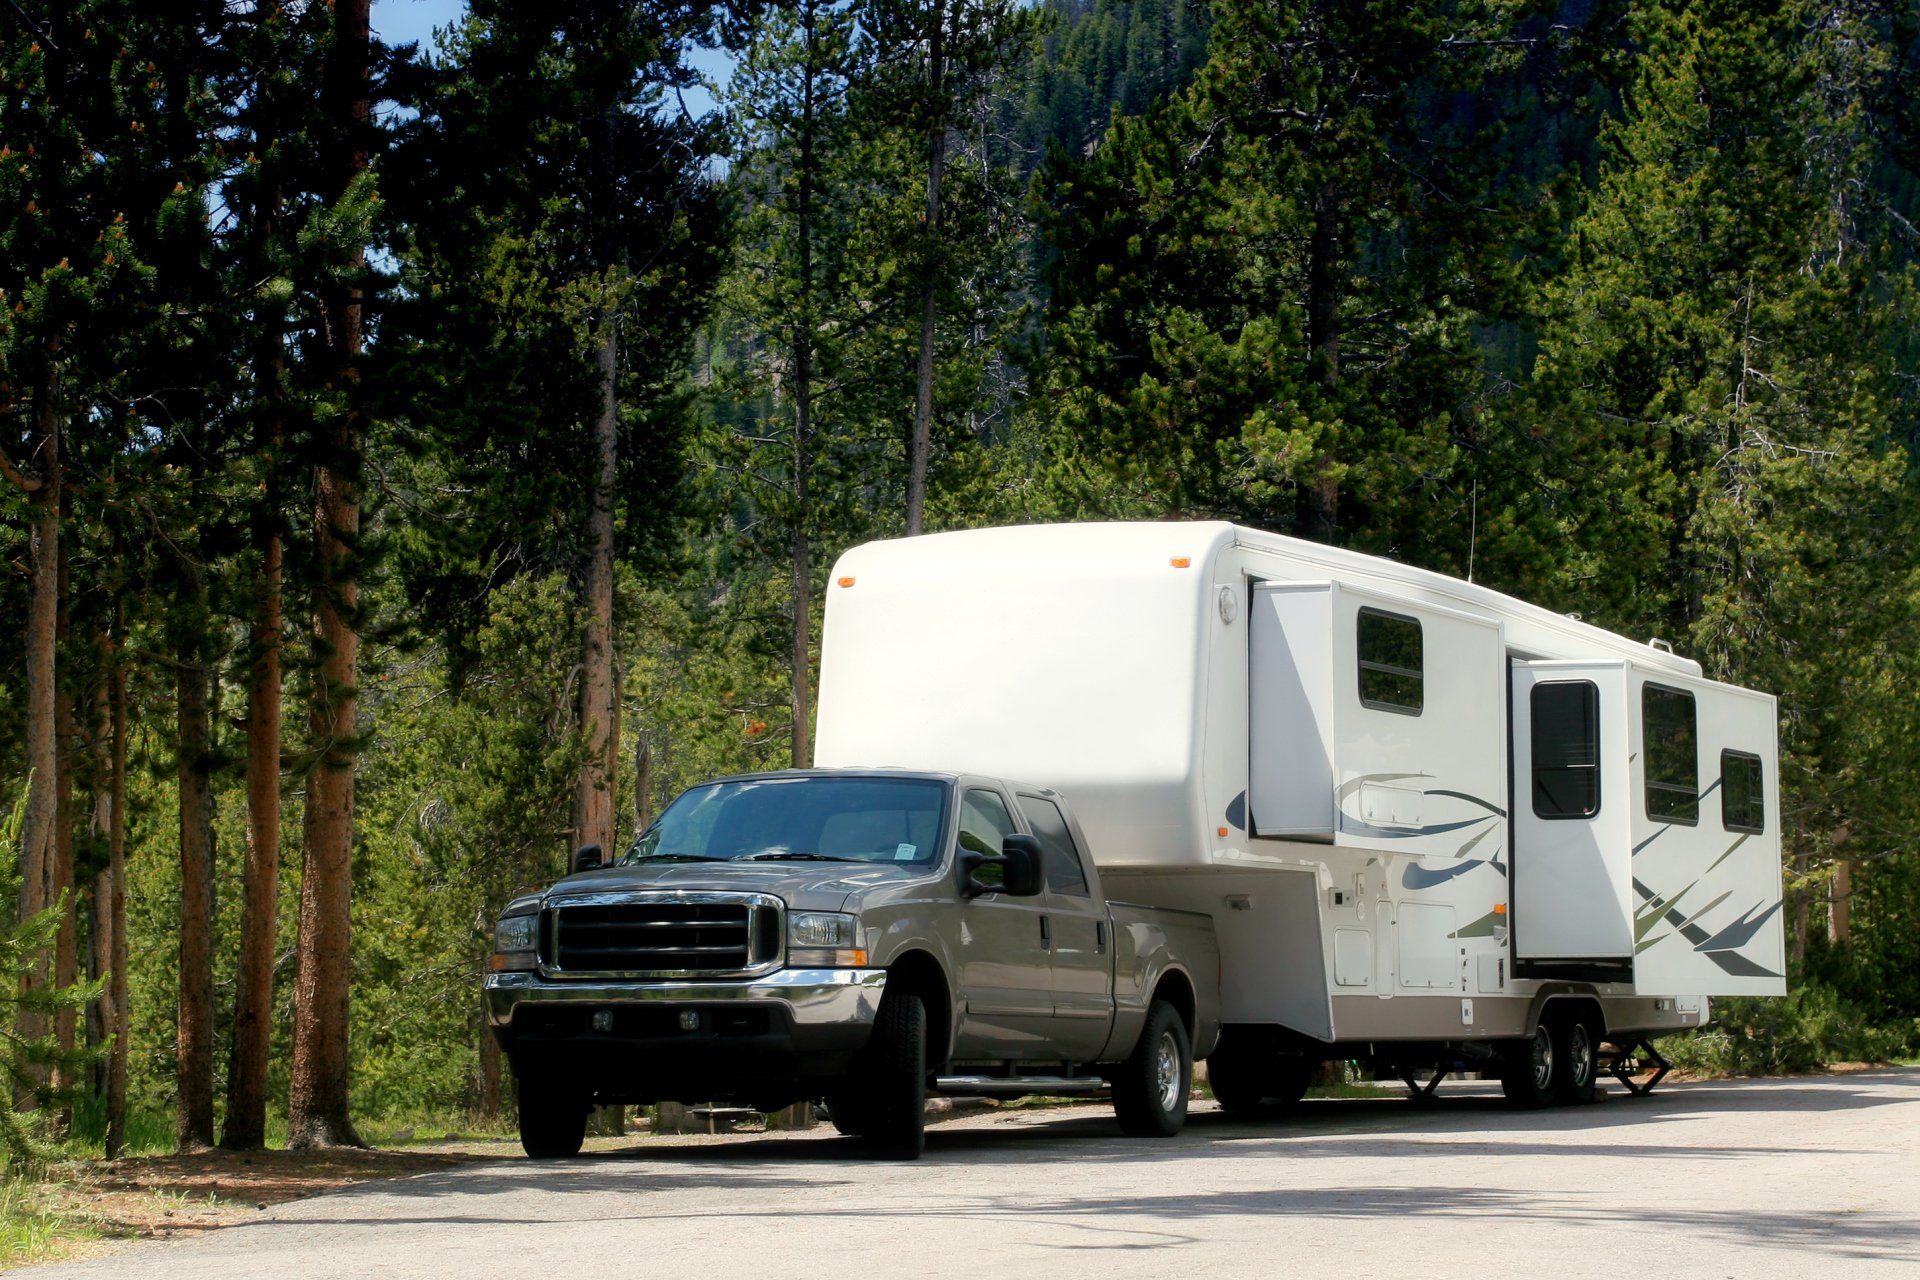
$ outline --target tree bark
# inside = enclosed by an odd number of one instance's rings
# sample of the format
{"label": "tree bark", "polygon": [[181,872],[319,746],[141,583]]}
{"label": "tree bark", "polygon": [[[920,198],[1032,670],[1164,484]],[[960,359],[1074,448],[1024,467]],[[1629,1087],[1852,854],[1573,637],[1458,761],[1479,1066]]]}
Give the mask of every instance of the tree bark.
{"label": "tree bark", "polygon": [[[48,902],[61,910],[54,951],[53,978],[56,988],[71,988],[79,979],[75,885],[75,827],[73,750],[77,735],[72,694],[56,680],[56,826],[53,859],[48,876]],[[59,547],[57,573],[56,652],[66,652],[70,641],[70,583],[67,544],[63,538]],[[54,1021],[55,1043],[63,1052],[74,1049],[76,1038],[76,1011],[70,1007],[57,1010]],[[50,1076],[55,1092],[63,1095],[75,1085],[70,1068],[57,1065]],[[53,1123],[54,1133],[64,1136],[71,1119],[71,1104],[63,1100]]]}
{"label": "tree bark", "polygon": [[934,0],[928,54],[928,164],[921,270],[923,274],[914,427],[911,449],[906,533],[911,537],[923,532],[927,481],[930,462],[939,269],[941,197],[948,138],[948,111],[945,57],[946,10],[942,0]]}
{"label": "tree bark", "polygon": [[124,637],[124,603],[116,598],[113,617],[114,653],[107,677],[110,722],[110,773],[111,817],[108,832],[108,872],[110,880],[108,927],[110,942],[106,1008],[112,1036],[107,1065],[107,1127],[104,1152],[108,1158],[117,1158],[125,1147],[129,1009],[125,908],[126,756],[127,707],[125,672],[118,652]]}
{"label": "tree bark", "polygon": [[[95,867],[88,888],[88,981],[98,982],[112,973],[112,872],[110,861],[97,860],[100,851],[109,848],[114,825],[113,756],[113,718],[110,693],[110,674],[114,659],[114,633],[110,620],[97,623],[94,638],[95,664],[88,700],[87,745],[89,804],[89,842]],[[100,996],[88,1004],[85,1041],[92,1054],[89,1086],[95,1097],[107,1094],[110,1050],[113,1042],[111,998],[104,988]]]}
{"label": "tree bark", "polygon": [[255,1149],[264,1146],[276,929],[280,826],[280,761],[282,726],[281,617],[282,548],[276,504],[271,504],[255,534],[262,558],[250,647],[252,656],[248,694],[246,779],[248,800],[248,839],[235,1010],[230,1049],[227,1109],[222,1145],[233,1150]]}
{"label": "tree bark", "polygon": [[214,854],[209,677],[197,628],[193,638],[176,649],[177,775],[181,872],[177,1028],[177,1144],[185,1152],[212,1147],[214,1136],[214,1028],[213,991]]}
{"label": "tree bark", "polygon": [[[29,547],[30,579],[25,638],[28,795],[21,840],[19,916],[24,920],[46,909],[59,819],[57,652],[60,547],[61,465],[56,378],[50,374],[41,386],[36,404],[34,445],[25,464],[36,472],[29,496]],[[18,1020],[21,1036],[34,1039],[45,1033],[45,1019],[40,1013],[22,1010]],[[48,981],[48,957],[41,955],[29,966],[22,985],[30,989]]]}
{"label": "tree bark", "polygon": [[585,617],[577,714],[585,755],[576,779],[574,819],[576,845],[596,844],[610,854],[614,846],[615,775],[618,753],[613,641],[614,493],[617,476],[617,338],[615,317],[609,311],[601,315],[597,363],[602,402],[591,433],[595,469],[591,480],[588,522],[588,552],[583,585]]}
{"label": "tree bark", "polygon": [[[318,662],[309,718],[316,753],[306,781],[293,1055],[289,1096],[289,1147],[363,1145],[349,1118],[349,995],[351,979],[351,879],[354,809],[359,588],[355,558],[361,517],[357,487],[361,443],[355,379],[362,345],[363,297],[358,283],[327,288],[324,301],[329,379],[346,404],[327,428],[324,457],[314,469],[313,517],[317,586],[313,621]],[[328,101],[338,182],[335,194],[343,194],[367,167],[364,135],[369,124],[370,0],[335,0],[333,44],[328,56],[322,96]],[[357,247],[351,256],[355,270],[365,266],[365,251]]]}

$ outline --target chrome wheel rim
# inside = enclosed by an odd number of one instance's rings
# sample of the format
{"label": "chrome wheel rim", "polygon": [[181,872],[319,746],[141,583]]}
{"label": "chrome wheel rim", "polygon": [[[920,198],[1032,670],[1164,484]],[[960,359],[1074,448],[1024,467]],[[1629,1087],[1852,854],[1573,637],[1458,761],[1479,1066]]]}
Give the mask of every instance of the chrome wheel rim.
{"label": "chrome wheel rim", "polygon": [[1547,1027],[1543,1024],[1537,1028],[1532,1040],[1531,1059],[1533,1082],[1536,1089],[1544,1091],[1551,1084],[1554,1068],[1552,1038]]}
{"label": "chrome wheel rim", "polygon": [[1568,1065],[1571,1082],[1577,1087],[1585,1087],[1592,1077],[1594,1065],[1593,1049],[1589,1031],[1584,1023],[1574,1023],[1570,1029],[1568,1042],[1570,1060]]}
{"label": "chrome wheel rim", "polygon": [[1158,1042],[1156,1057],[1156,1080],[1159,1103],[1163,1111],[1171,1113],[1178,1105],[1181,1081],[1180,1057],[1177,1044],[1171,1033],[1164,1033]]}

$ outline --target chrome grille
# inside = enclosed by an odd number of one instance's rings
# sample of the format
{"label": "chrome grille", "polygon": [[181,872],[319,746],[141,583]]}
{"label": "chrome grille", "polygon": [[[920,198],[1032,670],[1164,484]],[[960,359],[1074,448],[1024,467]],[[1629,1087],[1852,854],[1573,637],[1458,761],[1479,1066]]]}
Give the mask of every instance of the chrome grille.
{"label": "chrome grille", "polygon": [[596,895],[553,902],[546,911],[540,956],[549,972],[570,975],[733,975],[760,972],[778,964],[783,933],[778,900],[759,895],[637,893]]}

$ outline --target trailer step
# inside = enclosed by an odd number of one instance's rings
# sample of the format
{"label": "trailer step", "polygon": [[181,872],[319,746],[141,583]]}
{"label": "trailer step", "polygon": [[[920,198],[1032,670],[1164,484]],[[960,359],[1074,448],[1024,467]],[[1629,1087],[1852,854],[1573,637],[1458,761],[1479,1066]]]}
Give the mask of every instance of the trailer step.
{"label": "trailer step", "polygon": [[937,1077],[933,1085],[937,1093],[955,1096],[978,1096],[1093,1093],[1104,1091],[1109,1083],[1100,1077],[955,1075]]}

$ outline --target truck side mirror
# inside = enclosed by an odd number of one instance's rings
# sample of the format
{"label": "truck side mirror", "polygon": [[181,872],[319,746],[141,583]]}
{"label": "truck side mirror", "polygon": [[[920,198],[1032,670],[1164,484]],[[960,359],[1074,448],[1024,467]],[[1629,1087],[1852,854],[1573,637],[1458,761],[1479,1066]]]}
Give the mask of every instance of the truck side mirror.
{"label": "truck side mirror", "polygon": [[602,847],[598,844],[587,844],[578,848],[574,854],[572,869],[575,873],[596,869],[602,866],[604,860]]}
{"label": "truck side mirror", "polygon": [[1035,837],[1022,834],[1012,834],[1004,837],[1001,856],[1004,892],[1017,896],[1033,896],[1042,892],[1044,885],[1040,845]]}

